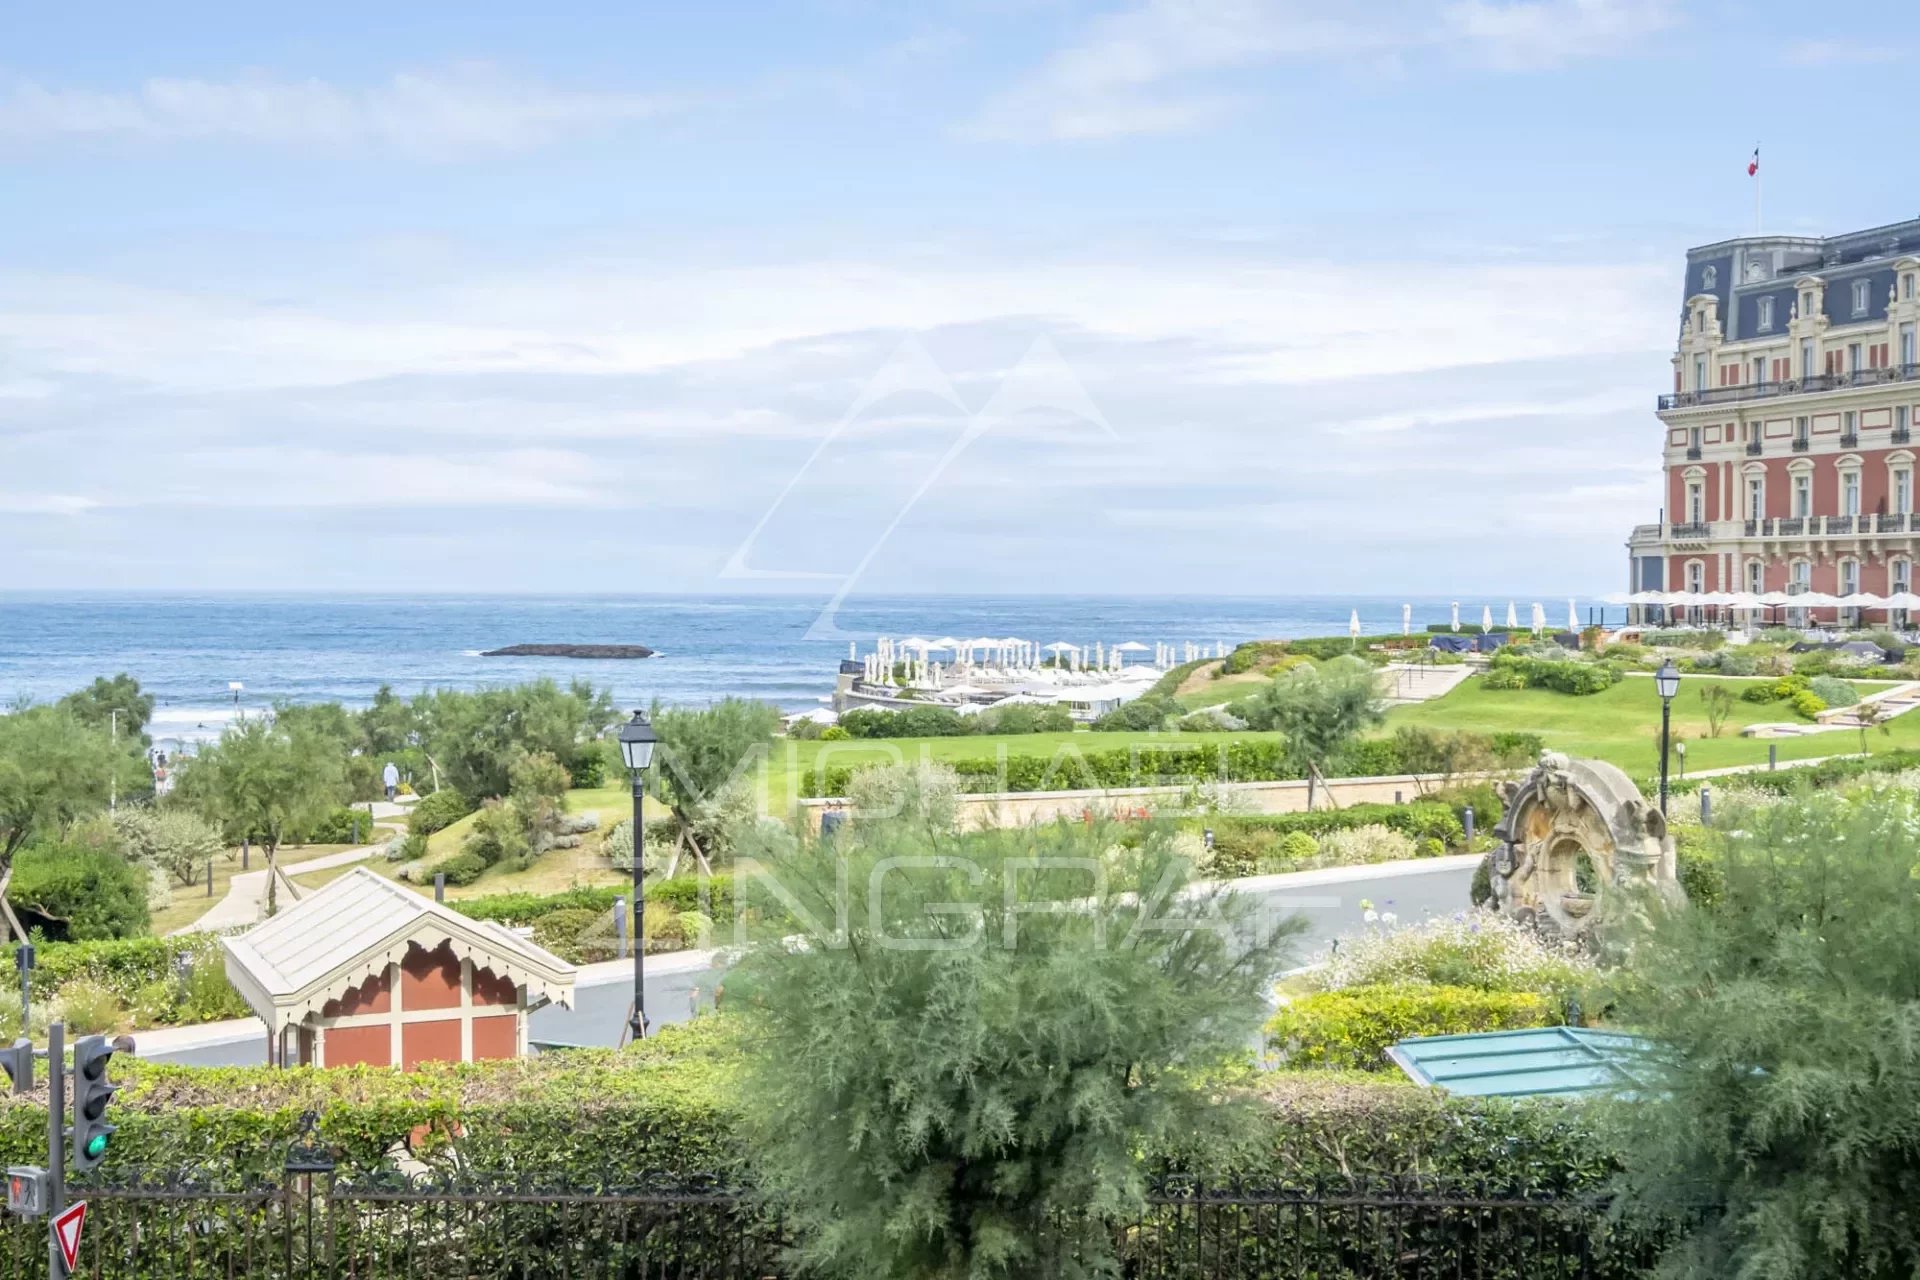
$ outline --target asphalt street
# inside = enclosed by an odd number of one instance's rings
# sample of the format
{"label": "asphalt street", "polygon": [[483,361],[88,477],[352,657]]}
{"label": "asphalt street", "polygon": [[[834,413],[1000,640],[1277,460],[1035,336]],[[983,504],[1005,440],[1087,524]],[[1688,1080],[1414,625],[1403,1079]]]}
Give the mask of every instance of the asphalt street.
{"label": "asphalt street", "polygon": [[[1397,870],[1393,874],[1363,878],[1370,869],[1352,869],[1351,877],[1265,889],[1253,881],[1241,890],[1259,898],[1264,912],[1274,916],[1300,914],[1308,924],[1291,962],[1302,965],[1322,956],[1335,938],[1363,928],[1363,902],[1370,902],[1377,911],[1394,913],[1403,924],[1432,915],[1445,915],[1466,908],[1472,869],[1448,864],[1429,869]],[[607,1047],[616,1044],[628,1015],[631,982],[616,980],[577,986],[574,1009],[548,1007],[534,1013],[529,1035],[534,1041]],[[691,1016],[696,998],[702,1007],[710,1007],[722,974],[711,970],[650,974],[646,986],[649,1021],[656,1026],[683,1021]],[[153,1060],[192,1065],[259,1065],[265,1062],[265,1036],[263,1031],[246,1039],[145,1056]]]}

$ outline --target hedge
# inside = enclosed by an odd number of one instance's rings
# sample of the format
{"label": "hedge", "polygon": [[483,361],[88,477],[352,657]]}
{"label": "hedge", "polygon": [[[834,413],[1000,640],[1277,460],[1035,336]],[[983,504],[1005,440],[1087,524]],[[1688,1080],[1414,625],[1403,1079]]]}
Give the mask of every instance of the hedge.
{"label": "hedge", "polygon": [[1373,825],[1384,826],[1417,841],[1433,841],[1430,852],[1438,854],[1464,845],[1464,826],[1455,811],[1446,804],[1429,801],[1403,805],[1383,804],[1356,804],[1343,809],[1267,815],[1220,815],[1187,823],[1189,830],[1210,829],[1214,832],[1214,871],[1220,875],[1242,875],[1289,869],[1281,864],[1290,860],[1286,837],[1297,835],[1315,840],[1329,833]]}
{"label": "hedge", "polygon": [[[428,1138],[412,1145],[417,1157],[434,1169],[450,1169],[454,1152],[465,1170],[588,1187],[703,1174],[750,1179],[751,1162],[737,1134],[731,1099],[736,1076],[733,1018],[708,1016],[623,1050],[583,1050],[519,1061],[427,1065],[406,1073],[379,1068],[187,1068],[116,1059],[114,1076],[126,1086],[113,1104],[117,1132],[106,1172],[194,1169],[198,1176],[249,1175],[278,1180],[286,1149],[299,1132],[301,1111],[312,1109],[343,1176],[391,1167],[401,1144],[422,1125]],[[1252,1104],[1243,1153],[1217,1175],[1306,1179],[1374,1172],[1491,1179],[1550,1192],[1596,1187],[1614,1167],[1586,1106],[1577,1102],[1456,1098],[1383,1078],[1377,1083],[1323,1071],[1250,1074],[1225,1082]],[[0,1158],[30,1164],[43,1156],[46,1126],[43,1094],[0,1098]],[[1191,1156],[1177,1149],[1148,1154],[1156,1163],[1181,1167]]]}
{"label": "hedge", "polygon": [[1564,1020],[1546,997],[1533,992],[1489,992],[1468,987],[1400,985],[1347,988],[1299,996],[1280,1009],[1266,1026],[1269,1045],[1289,1066],[1396,1071],[1385,1051],[1397,1041],[1410,1036],[1440,1035],[1555,1025]]}
{"label": "hedge", "polygon": [[[1013,754],[1000,757],[964,758],[942,762],[958,774],[963,791],[973,792],[1070,790],[1158,785],[1180,785],[1222,780],[1245,781],[1286,779],[1300,776],[1286,761],[1285,744],[1275,739],[1251,739],[1222,743],[1150,745],[1080,751],[1068,748],[1055,755]],[[811,797],[845,795],[853,772],[864,765],[817,765],[803,778],[802,795]]]}

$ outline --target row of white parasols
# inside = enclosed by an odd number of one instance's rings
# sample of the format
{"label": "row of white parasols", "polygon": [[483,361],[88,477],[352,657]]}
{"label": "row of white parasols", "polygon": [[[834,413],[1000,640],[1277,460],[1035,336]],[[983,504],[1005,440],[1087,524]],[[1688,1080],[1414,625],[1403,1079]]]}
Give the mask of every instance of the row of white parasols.
{"label": "row of white parasols", "polygon": [[1901,592],[1886,596],[1857,592],[1841,596],[1811,591],[1796,594],[1777,590],[1761,593],[1735,592],[1677,592],[1643,591],[1612,598],[1612,602],[1636,605],[1656,605],[1681,608],[1695,607],[1746,610],[1781,608],[1849,608],[1883,610],[1920,610],[1920,594]]}

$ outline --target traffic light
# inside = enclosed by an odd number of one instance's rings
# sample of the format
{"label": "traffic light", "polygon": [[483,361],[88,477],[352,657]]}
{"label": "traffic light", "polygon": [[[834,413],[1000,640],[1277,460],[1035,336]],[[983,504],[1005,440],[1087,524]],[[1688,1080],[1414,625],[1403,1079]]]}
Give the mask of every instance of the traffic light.
{"label": "traffic light", "polygon": [[103,1036],[93,1034],[78,1041],[74,1049],[73,1105],[74,1111],[72,1169],[78,1173],[94,1169],[105,1159],[110,1139],[117,1127],[104,1121],[108,1106],[118,1087],[108,1080],[105,1072],[114,1053]]}
{"label": "traffic light", "polygon": [[34,1051],[31,1039],[19,1038],[11,1046],[0,1050],[0,1068],[4,1069],[16,1094],[30,1091],[33,1085],[33,1065]]}

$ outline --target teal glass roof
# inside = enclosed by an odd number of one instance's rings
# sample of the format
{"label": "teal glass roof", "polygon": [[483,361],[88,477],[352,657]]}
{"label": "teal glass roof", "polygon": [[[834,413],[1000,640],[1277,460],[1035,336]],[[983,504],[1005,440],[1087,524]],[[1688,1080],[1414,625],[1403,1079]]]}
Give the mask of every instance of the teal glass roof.
{"label": "teal glass roof", "polygon": [[1462,1095],[1501,1096],[1571,1095],[1640,1087],[1641,1081],[1634,1073],[1650,1048],[1645,1041],[1625,1033],[1564,1026],[1546,1028],[1406,1038],[1387,1050],[1389,1057],[1416,1083]]}

